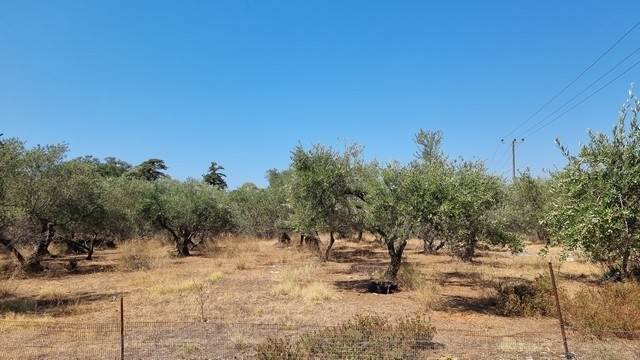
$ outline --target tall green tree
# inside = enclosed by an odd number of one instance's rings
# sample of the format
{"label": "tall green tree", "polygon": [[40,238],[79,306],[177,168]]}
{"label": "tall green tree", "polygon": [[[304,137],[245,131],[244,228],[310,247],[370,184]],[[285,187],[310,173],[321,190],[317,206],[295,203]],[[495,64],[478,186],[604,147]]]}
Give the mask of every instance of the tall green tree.
{"label": "tall green tree", "polygon": [[167,176],[165,172],[168,168],[163,160],[154,158],[144,161],[135,167],[130,170],[127,174],[133,177],[150,181],[156,181],[162,178],[166,178]]}
{"label": "tall green tree", "polygon": [[330,251],[335,241],[335,233],[343,231],[348,231],[353,225],[354,214],[357,204],[363,200],[362,184],[358,182],[355,169],[363,163],[360,158],[361,150],[358,146],[348,146],[342,154],[328,147],[316,145],[307,151],[299,145],[293,150],[291,167],[292,173],[289,198],[292,210],[290,221],[295,229],[303,233],[311,233],[319,231],[325,231],[329,233],[330,239],[324,254],[324,260],[329,259]]}
{"label": "tall green tree", "polygon": [[220,171],[225,169],[214,161],[210,165],[207,173],[203,175],[203,181],[208,184],[223,190],[227,188],[227,184],[225,179],[226,175]]}
{"label": "tall green tree", "polygon": [[632,271],[640,269],[640,127],[638,123],[638,115],[640,111],[640,101],[632,95],[622,108],[618,121],[610,136],[602,133],[589,132],[589,142],[581,147],[577,154],[573,155],[557,141],[568,162],[565,168],[553,175],[551,186],[550,207],[545,220],[551,229],[551,239],[553,244],[562,244],[569,249],[584,251],[593,261],[604,265],[624,278],[631,277]]}

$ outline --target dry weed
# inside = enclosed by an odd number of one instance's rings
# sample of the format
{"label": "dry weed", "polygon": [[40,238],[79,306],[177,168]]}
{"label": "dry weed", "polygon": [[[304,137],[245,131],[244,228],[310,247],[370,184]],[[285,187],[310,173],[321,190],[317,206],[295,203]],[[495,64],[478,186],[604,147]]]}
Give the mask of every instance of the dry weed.
{"label": "dry weed", "polygon": [[170,254],[167,246],[156,240],[134,240],[123,243],[119,246],[119,250],[117,258],[117,265],[120,270],[125,271],[134,271],[147,270],[155,268],[159,268],[165,265],[169,262]]}

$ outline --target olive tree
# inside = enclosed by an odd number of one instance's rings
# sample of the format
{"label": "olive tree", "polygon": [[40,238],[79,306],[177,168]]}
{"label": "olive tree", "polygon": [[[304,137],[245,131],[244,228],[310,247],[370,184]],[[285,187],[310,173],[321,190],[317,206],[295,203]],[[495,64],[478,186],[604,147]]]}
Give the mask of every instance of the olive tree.
{"label": "olive tree", "polygon": [[[60,179],[64,182],[64,186],[58,193],[58,204],[54,220],[54,230],[58,229],[60,236],[65,239],[68,246],[82,249],[88,253],[88,259],[92,258],[95,240],[102,234],[109,231],[108,227],[112,224],[108,216],[109,214],[105,206],[104,199],[105,192],[104,179],[97,171],[98,167],[94,164],[76,160],[63,163],[60,169],[61,174]],[[49,243],[53,240],[53,236],[48,239]],[[41,242],[41,246],[49,246]],[[79,240],[85,244],[82,244],[75,240]],[[48,250],[41,253],[46,254]]]}
{"label": "olive tree", "polygon": [[549,210],[546,217],[546,222],[550,227],[552,244],[562,244],[569,249],[582,250],[595,262],[605,265],[608,269],[623,278],[628,278],[640,268],[640,127],[638,123],[638,115],[640,111],[640,101],[632,95],[622,108],[619,119],[610,136],[602,133],[589,132],[589,142],[581,147],[576,155],[571,155],[567,149],[558,143],[568,162],[564,169],[555,173],[552,180]]}
{"label": "olive tree", "polygon": [[231,228],[232,222],[231,212],[225,203],[224,192],[198,181],[190,180],[183,182],[168,179],[164,179],[149,184],[144,196],[144,203],[142,209],[147,218],[153,222],[156,226],[169,234],[174,242],[179,256],[189,256],[196,237],[213,236]]}
{"label": "olive tree", "polygon": [[521,250],[522,245],[519,239],[513,234],[506,231],[506,222],[499,211],[503,204],[506,194],[506,190],[501,178],[488,174],[482,162],[475,162],[463,161],[456,166],[452,182],[453,191],[444,206],[444,210],[447,220],[447,232],[450,237],[447,245],[464,261],[472,261],[479,241],[483,241],[495,245],[509,246],[513,252]]}
{"label": "olive tree", "polygon": [[419,148],[411,165],[422,178],[422,186],[419,190],[424,200],[421,206],[421,211],[416,214],[418,223],[415,236],[423,240],[424,246],[422,251],[426,254],[435,254],[446,245],[448,236],[447,232],[447,215],[444,211],[444,207],[454,189],[452,182],[454,172],[451,164],[441,148],[443,137],[440,131],[426,131],[421,129],[415,136],[414,141]]}
{"label": "olive tree", "polygon": [[384,280],[395,283],[401,264],[402,256],[408,240],[416,231],[419,225],[419,218],[425,204],[431,200],[429,193],[424,191],[425,187],[425,178],[419,169],[414,167],[402,166],[395,162],[384,167],[373,168],[370,177],[367,182],[366,201],[367,228],[372,232],[380,236],[387,248],[390,260],[389,266],[384,274]]}
{"label": "olive tree", "polygon": [[17,249],[15,239],[11,238],[9,234],[9,228],[14,223],[16,215],[16,205],[10,195],[11,186],[16,182],[19,160],[24,151],[24,144],[17,139],[8,139],[0,142],[0,175],[0,206],[0,244],[13,254],[20,263],[25,263],[25,258],[21,252]]}
{"label": "olive tree", "polygon": [[17,214],[17,218],[28,228],[33,228],[33,231],[27,231],[28,243],[36,245],[25,266],[31,270],[41,270],[40,258],[48,253],[48,247],[55,235],[56,227],[60,222],[66,203],[67,176],[69,172],[63,170],[63,162],[67,149],[67,145],[46,145],[24,150],[18,159],[18,167],[15,176],[8,189],[8,194]]}
{"label": "olive tree", "polygon": [[290,193],[289,197],[292,210],[290,221],[294,228],[302,233],[312,233],[320,231],[325,231],[329,233],[330,239],[324,254],[324,260],[328,259],[332,247],[335,241],[335,233],[348,230],[352,227],[353,214],[358,202],[362,201],[363,195],[354,169],[362,164],[360,157],[361,149],[357,146],[348,146],[343,153],[339,153],[332,149],[321,145],[315,145],[308,151],[300,146],[296,147],[292,154]]}
{"label": "olive tree", "polygon": [[509,187],[506,202],[504,208],[505,216],[508,220],[510,229],[516,232],[532,236],[536,236],[539,241],[546,242],[548,238],[547,231],[544,225],[544,218],[549,198],[547,179],[533,177],[528,169],[519,175]]}
{"label": "olive tree", "polygon": [[287,232],[291,230],[291,224],[290,220],[292,211],[288,198],[292,175],[292,171],[288,169],[283,171],[272,169],[267,171],[268,188],[267,189],[269,196],[269,201],[273,219],[273,225],[276,230],[283,233],[281,237],[289,238]]}
{"label": "olive tree", "polygon": [[276,204],[269,189],[262,189],[251,183],[247,183],[229,193],[229,200],[232,206],[234,217],[234,222],[239,232],[260,237],[273,237],[278,231]]}

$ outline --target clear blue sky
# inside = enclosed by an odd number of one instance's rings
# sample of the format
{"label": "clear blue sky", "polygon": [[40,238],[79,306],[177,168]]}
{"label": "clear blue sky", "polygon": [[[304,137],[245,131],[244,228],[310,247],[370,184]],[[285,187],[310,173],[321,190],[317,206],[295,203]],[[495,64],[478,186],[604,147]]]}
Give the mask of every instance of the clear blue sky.
{"label": "clear blue sky", "polygon": [[[26,140],[30,144],[68,142],[73,155],[117,156],[134,164],[154,156],[165,160],[173,177],[201,176],[212,159],[224,165],[232,188],[249,181],[263,185],[266,169],[287,167],[291,149],[297,144],[322,143],[339,146],[348,140],[363,144],[367,158],[409,160],[415,151],[411,136],[420,128],[443,130],[446,150],[452,156],[485,159],[493,172],[508,175],[508,146],[502,145],[493,157],[499,140],[572,79],[640,18],[640,1],[365,1],[40,1],[0,1],[0,132]],[[631,83],[640,81],[640,65],[577,109],[528,139],[519,149],[519,167],[529,166],[535,173],[564,163],[552,140],[557,136],[574,149],[585,138],[586,128],[609,131]],[[640,45],[639,28],[553,104],[549,112]],[[639,53],[618,71],[640,59]]]}

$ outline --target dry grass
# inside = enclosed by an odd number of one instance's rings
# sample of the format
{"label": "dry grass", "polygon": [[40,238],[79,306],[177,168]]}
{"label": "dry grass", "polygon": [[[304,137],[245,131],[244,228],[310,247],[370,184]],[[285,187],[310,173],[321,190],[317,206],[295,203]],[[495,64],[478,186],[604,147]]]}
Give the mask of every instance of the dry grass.
{"label": "dry grass", "polygon": [[211,273],[207,278],[207,279],[210,283],[214,283],[218,282],[224,278],[224,274],[222,272],[218,271]]}
{"label": "dry grass", "polygon": [[161,242],[156,240],[133,240],[124,243],[119,246],[119,250],[117,258],[117,265],[119,270],[124,271],[134,271],[147,270],[161,267],[167,264],[170,256],[170,248]]}
{"label": "dry grass", "polygon": [[286,359],[349,359],[353,358],[382,359],[418,359],[420,356],[416,349],[425,349],[430,347],[436,331],[432,325],[431,320],[418,316],[411,318],[402,318],[396,323],[391,323],[384,317],[372,315],[361,315],[335,327],[331,327],[302,334],[299,339],[281,338],[270,338],[257,348],[257,358],[265,360]]}
{"label": "dry grass", "polygon": [[295,299],[299,298],[311,303],[316,303],[336,299],[337,295],[335,289],[325,283],[316,281],[318,272],[318,267],[312,264],[308,264],[300,267],[285,267],[276,277],[276,283],[272,288],[272,294],[276,296],[283,297],[291,299]]}
{"label": "dry grass", "polygon": [[[410,313],[428,314],[439,329],[486,329],[487,335],[531,330],[557,332],[557,322],[552,318],[521,317],[517,319],[500,316],[483,305],[482,299],[494,291],[489,284],[516,277],[533,281],[540,274],[548,274],[547,258],[538,256],[539,245],[529,245],[525,256],[514,256],[507,252],[482,250],[474,264],[465,264],[447,255],[425,255],[410,249],[419,248],[420,242],[412,241],[405,252],[407,263],[401,270],[402,291],[392,295],[367,294],[366,287],[373,273],[385,268],[388,261],[386,250],[373,243],[365,241],[357,243],[338,240],[331,260],[321,264],[311,252],[276,246],[277,241],[259,240],[241,237],[226,237],[197,246],[192,257],[178,258],[169,256],[172,247],[158,242],[140,244],[129,242],[114,250],[98,250],[93,261],[78,261],[79,271],[72,274],[65,271],[36,277],[23,276],[0,282],[0,290],[5,289],[6,299],[0,298],[0,318],[23,320],[49,320],[73,323],[110,323],[117,321],[118,307],[116,295],[124,294],[127,320],[133,321],[212,321],[228,323],[248,323],[310,325],[334,325],[361,313],[380,314],[391,319]],[[577,258],[561,265],[557,274],[559,284],[567,290],[569,296],[601,288],[597,281],[600,269]],[[234,343],[240,348],[258,340],[239,333]],[[14,260],[6,256],[0,262],[0,269]],[[69,258],[64,256],[47,261],[68,262]],[[23,307],[15,306],[19,299],[27,299]],[[34,303],[48,304],[34,311]],[[55,299],[65,299],[64,303],[57,307]],[[577,324],[573,314],[568,314],[573,325]],[[559,249],[552,249],[551,257],[557,256]],[[632,320],[633,313],[623,315]],[[11,308],[1,305],[10,302]]]}
{"label": "dry grass", "polygon": [[575,294],[571,300],[565,305],[571,325],[587,333],[604,338],[612,336],[633,339],[640,338],[640,284],[636,282],[608,284],[596,289],[585,289]]}
{"label": "dry grass", "polygon": [[9,279],[0,281],[0,300],[8,298],[13,297],[16,295],[19,285],[19,283],[13,279],[11,278]]}

